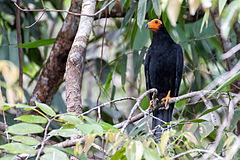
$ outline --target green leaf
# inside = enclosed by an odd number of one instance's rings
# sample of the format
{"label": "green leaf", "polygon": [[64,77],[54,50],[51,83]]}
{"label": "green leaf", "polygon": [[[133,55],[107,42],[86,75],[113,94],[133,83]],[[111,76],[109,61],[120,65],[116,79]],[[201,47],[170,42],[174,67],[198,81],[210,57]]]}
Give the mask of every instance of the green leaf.
{"label": "green leaf", "polygon": [[90,125],[93,130],[92,133],[94,133],[100,136],[104,135],[103,134],[103,129],[100,124],[92,124]]}
{"label": "green leaf", "polygon": [[110,124],[105,122],[101,122],[98,124],[100,124],[102,128],[106,131],[111,130],[119,130]]}
{"label": "green leaf", "polygon": [[51,116],[55,116],[56,114],[52,109],[52,108],[45,104],[39,102],[35,102],[36,106],[40,108],[44,113]]}
{"label": "green leaf", "polygon": [[146,52],[146,47],[144,47],[144,49],[143,47],[140,53],[141,54],[135,53],[134,54],[134,81],[136,81],[139,71],[140,73],[141,67],[143,63],[144,56]]}
{"label": "green leaf", "polygon": [[8,127],[7,131],[10,133],[20,135],[31,134],[38,133],[42,133],[44,130],[44,128],[36,124],[23,123],[19,123]]}
{"label": "green leaf", "polygon": [[89,135],[93,130],[90,125],[91,124],[80,124],[82,125],[77,125],[76,128],[80,130],[82,133],[82,134],[87,135]]}
{"label": "green leaf", "polygon": [[63,115],[59,117],[59,119],[72,124],[81,124],[84,122],[75,116],[71,115]]}
{"label": "green leaf", "polygon": [[230,124],[230,129],[232,130],[236,128],[237,126],[237,124],[240,119],[240,109],[235,109],[234,112],[234,114]]}
{"label": "green leaf", "polygon": [[14,119],[15,120],[19,120],[24,122],[33,123],[47,123],[47,122],[46,118],[42,117],[43,116],[31,115],[23,115]]}
{"label": "green leaf", "polygon": [[144,23],[145,18],[146,10],[147,1],[145,0],[139,0],[138,4],[137,17],[137,24],[140,30],[141,30]]}
{"label": "green leaf", "polygon": [[15,160],[16,159],[16,155],[8,154],[0,158],[0,160]]}
{"label": "green leaf", "polygon": [[144,156],[146,160],[156,160],[160,159],[160,155],[158,155],[158,153],[151,149],[144,147]]}
{"label": "green leaf", "polygon": [[135,153],[136,149],[136,145],[132,144],[133,145],[130,144],[126,150],[126,154],[127,160],[135,160],[136,155],[136,151]]}
{"label": "green leaf", "polygon": [[158,17],[159,19],[161,15],[161,8],[160,1],[162,0],[152,0],[153,7],[155,12]]}
{"label": "green leaf", "polygon": [[124,147],[120,149],[110,158],[113,160],[120,160],[124,159],[123,156],[124,158],[125,148],[126,147]]}
{"label": "green leaf", "polygon": [[194,133],[198,128],[198,124],[196,123],[191,123],[189,124],[188,122],[186,125],[185,123],[182,129],[182,131],[189,132],[190,132]]}
{"label": "green leaf", "polygon": [[220,106],[217,106],[213,108],[207,110],[202,113],[199,117],[203,117],[202,116],[214,111],[220,108],[221,106],[222,108],[222,105],[218,105]]}
{"label": "green leaf", "polygon": [[110,15],[112,9],[115,5],[117,1],[117,0],[114,1],[114,2],[110,4],[108,8],[109,12]]}
{"label": "green leaf", "polygon": [[23,109],[28,111],[36,108],[36,106],[31,106],[24,104],[16,104],[16,106],[15,104],[16,108],[23,108]]}
{"label": "green leaf", "polygon": [[63,152],[55,148],[50,147],[46,147],[45,149],[44,147],[44,153],[46,153],[42,156],[41,156],[40,160],[69,160],[68,156]]}
{"label": "green leaf", "polygon": [[121,82],[122,86],[124,86],[126,81],[126,77],[127,65],[127,55],[125,54],[123,54],[122,58],[121,73]]}
{"label": "green leaf", "polygon": [[86,116],[83,116],[84,119],[91,124],[99,124],[97,122],[90,118]]}
{"label": "green leaf", "polygon": [[228,0],[220,0],[218,1],[219,11],[219,15],[221,15],[223,9],[227,1]]}
{"label": "green leaf", "polygon": [[204,123],[200,123],[199,126],[199,131],[201,138],[201,140],[209,135],[214,129],[214,127],[212,123],[210,122],[202,122]]}
{"label": "green leaf", "polygon": [[81,160],[88,160],[86,156],[85,156],[83,152],[81,155],[77,154],[78,155],[74,154],[74,149],[72,148],[64,148],[56,146],[51,146],[51,148],[55,148],[64,152],[71,155],[75,156],[75,157],[80,159]]}
{"label": "green leaf", "polygon": [[169,130],[166,130],[166,132],[165,130],[161,136],[160,141],[160,150],[162,154],[165,154],[167,148],[167,144],[169,140],[170,136],[170,134]]}
{"label": "green leaf", "polygon": [[237,73],[237,74],[228,80],[226,81],[215,90],[213,90],[215,91],[211,93],[207,98],[209,98],[216,93],[220,91],[224,88],[228,86],[233,82],[240,77],[240,72]]}
{"label": "green leaf", "polygon": [[240,12],[240,0],[234,0],[236,1],[232,1],[224,10],[222,14],[221,27],[220,27],[223,38],[227,39],[228,35],[233,24],[234,24],[238,17]]}
{"label": "green leaf", "polygon": [[111,84],[113,72],[110,72],[108,75],[107,79],[105,84],[104,91],[107,91],[109,88]]}
{"label": "green leaf", "polygon": [[121,0],[121,10],[122,10],[126,2],[126,0]]}
{"label": "green leaf", "polygon": [[39,145],[40,143],[41,142],[36,139],[32,137],[26,136],[14,136],[9,139],[11,139],[15,141],[20,142],[24,144],[31,145]]}
{"label": "green leaf", "polygon": [[198,145],[198,141],[193,132],[184,132],[184,135],[188,140],[189,141],[195,144],[196,145]]}
{"label": "green leaf", "polygon": [[[133,50],[140,50],[144,48],[142,47],[146,47],[147,43],[150,42],[150,34],[149,30],[145,29],[140,30],[138,27],[137,30],[135,38],[133,44]],[[143,23],[145,24],[148,22]]]}
{"label": "green leaf", "polygon": [[8,143],[10,144],[1,145],[0,148],[4,149],[11,153],[18,154],[24,153],[27,154],[35,154],[36,152],[36,150],[29,146],[25,144],[17,143]]}
{"label": "green leaf", "polygon": [[82,125],[77,125],[76,128],[80,130],[84,135],[89,135],[90,133],[94,133],[100,135],[98,136],[102,136],[103,134],[103,129],[100,124],[80,124]]}
{"label": "green leaf", "polygon": [[[116,91],[116,86],[114,84],[112,87],[111,97],[110,98],[111,101],[114,100],[115,95]],[[113,103],[111,103],[110,105],[110,109],[112,107]]]}
{"label": "green leaf", "polygon": [[75,129],[56,129],[58,130],[53,130],[48,134],[51,135],[55,136],[70,137],[80,135],[81,135],[81,132]]}
{"label": "green leaf", "polygon": [[195,123],[201,123],[207,121],[204,119],[193,119],[195,120],[190,120],[190,122]]}
{"label": "green leaf", "polygon": [[132,7],[127,11],[126,15],[123,20],[121,26],[121,28],[125,27],[127,23],[128,24],[129,23],[133,16],[135,10],[137,6],[137,3],[133,3]]}
{"label": "green leaf", "polygon": [[35,48],[43,46],[46,46],[54,44],[55,38],[51,39],[37,40],[38,41],[24,43],[20,45],[17,46],[20,48]]}

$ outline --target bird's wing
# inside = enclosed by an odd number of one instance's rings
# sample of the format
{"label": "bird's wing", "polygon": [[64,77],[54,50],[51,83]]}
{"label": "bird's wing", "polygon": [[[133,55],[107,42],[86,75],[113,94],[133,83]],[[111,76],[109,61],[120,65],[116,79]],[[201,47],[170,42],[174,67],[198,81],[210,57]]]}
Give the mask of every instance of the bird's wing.
{"label": "bird's wing", "polygon": [[[145,75],[146,86],[147,90],[151,89],[150,78],[149,72],[150,58],[151,58],[150,55],[150,47],[149,50],[147,52],[147,54],[146,54],[144,63]],[[150,94],[149,98],[151,99],[152,98]]]}
{"label": "bird's wing", "polygon": [[178,96],[178,93],[182,77],[183,65],[183,52],[181,46],[177,44],[176,47],[176,54],[177,52],[176,59],[176,74],[175,89],[175,96]]}

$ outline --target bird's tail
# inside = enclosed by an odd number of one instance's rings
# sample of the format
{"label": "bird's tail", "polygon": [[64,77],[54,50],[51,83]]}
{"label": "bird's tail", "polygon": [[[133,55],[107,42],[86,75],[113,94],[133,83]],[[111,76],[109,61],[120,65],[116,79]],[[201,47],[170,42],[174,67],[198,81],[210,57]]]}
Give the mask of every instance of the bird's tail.
{"label": "bird's tail", "polygon": [[[155,119],[154,117],[152,120],[152,129],[155,131],[154,134],[156,138],[160,138],[162,133],[168,126],[160,127],[165,124],[164,122],[168,123],[169,122],[172,120],[172,113],[174,105],[175,104],[167,104],[169,105],[168,109],[158,110],[153,111],[153,116],[159,118],[158,119]],[[160,121],[161,120],[163,120],[161,121]]]}

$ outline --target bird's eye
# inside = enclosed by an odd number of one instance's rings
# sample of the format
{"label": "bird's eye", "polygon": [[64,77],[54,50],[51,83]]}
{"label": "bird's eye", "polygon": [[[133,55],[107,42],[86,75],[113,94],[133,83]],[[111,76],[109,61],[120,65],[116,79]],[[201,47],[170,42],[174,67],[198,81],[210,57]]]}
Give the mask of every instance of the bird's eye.
{"label": "bird's eye", "polygon": [[156,19],[155,23],[158,24],[158,21]]}

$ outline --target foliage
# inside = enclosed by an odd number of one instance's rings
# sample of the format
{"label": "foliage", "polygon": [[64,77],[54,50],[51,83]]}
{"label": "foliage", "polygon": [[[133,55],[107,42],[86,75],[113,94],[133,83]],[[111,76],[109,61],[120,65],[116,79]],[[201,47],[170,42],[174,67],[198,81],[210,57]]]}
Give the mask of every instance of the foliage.
{"label": "foliage", "polygon": [[[171,122],[173,128],[164,132],[160,139],[152,139],[152,132],[147,132],[145,121],[139,121],[134,128],[129,130],[129,135],[121,133],[121,131],[110,124],[105,122],[98,123],[89,117],[76,115],[75,113],[71,113],[57,114],[53,117],[49,119],[42,109],[37,111],[42,115],[37,117],[40,117],[48,120],[48,124],[35,124],[31,119],[25,118],[24,123],[20,123],[10,126],[6,131],[6,132],[12,141],[12,143],[1,145],[0,148],[6,150],[8,154],[5,154],[5,157],[16,155],[25,157],[27,155],[18,155],[23,153],[32,156],[36,156],[36,153],[40,152],[39,146],[44,145],[45,140],[42,141],[42,145],[36,138],[39,134],[36,133],[42,133],[46,139],[55,139],[60,142],[59,145],[47,145],[43,151],[40,159],[51,159],[55,156],[61,159],[68,159],[68,155],[73,155],[77,157],[81,157],[85,159],[97,151],[98,147],[103,146],[105,155],[105,159],[134,159],[132,160],[145,158],[146,159],[170,159],[179,153],[198,148],[200,149],[205,148],[215,139],[213,138],[217,131],[218,127],[213,125],[211,121],[188,121],[175,121]],[[221,154],[223,150],[232,150],[234,140],[238,137],[232,133],[231,130],[227,130],[221,139],[221,141],[218,146],[218,150],[217,154]],[[195,157],[201,158],[202,154],[201,152],[192,152],[194,153],[184,155],[181,159],[191,159]],[[49,124],[53,121],[58,123],[59,127],[55,129],[50,129]],[[72,136],[76,136],[80,137],[74,143],[70,143],[71,140],[66,140]],[[204,112],[200,117],[204,115],[215,111],[219,107]],[[30,115],[23,115],[22,118],[16,118],[20,120]],[[63,149],[69,144],[71,144],[68,149]],[[51,109],[48,105],[44,105],[46,108]],[[25,136],[29,134],[33,135],[31,137]],[[42,129],[40,130],[43,126],[47,132]],[[11,108],[16,106],[14,104]],[[35,128],[38,126],[39,129]]]}
{"label": "foliage", "polygon": [[[126,115],[134,103],[110,103],[110,107],[103,107],[101,111],[102,120],[99,124],[93,119],[97,116],[93,113],[84,116],[66,112],[65,97],[65,84],[59,87],[51,106],[36,102],[35,107],[17,102],[28,102],[39,75],[49,56],[50,50],[56,39],[57,34],[65,17],[65,13],[59,12],[45,12],[46,16],[29,28],[25,28],[38,20],[39,12],[21,12],[21,28],[23,40],[23,44],[17,44],[17,36],[15,18],[15,6],[13,2],[0,0],[0,82],[1,90],[0,94],[1,110],[1,121],[9,126],[1,136],[0,156],[5,156],[0,159],[13,159],[17,156],[24,157],[28,156],[36,158],[42,145],[41,159],[69,159],[70,154],[80,159],[85,159],[103,156],[103,159],[171,159],[186,151],[193,151],[183,155],[178,159],[201,159],[204,155],[214,145],[228,114],[231,100],[238,96],[231,92],[231,84],[239,78],[239,72],[220,84],[215,86],[215,90],[205,97],[208,103],[198,97],[183,100],[175,104],[173,120],[170,124],[172,128],[165,131],[160,139],[153,139],[153,131],[149,130],[149,116],[145,115],[143,119],[128,126],[126,134],[122,132],[113,125],[121,122],[129,115]],[[180,95],[203,89],[210,84],[213,84],[213,80],[227,73],[228,69],[226,63],[221,57],[223,52],[222,45],[219,39],[219,33],[211,16],[219,20],[222,37],[231,41],[233,46],[237,45],[239,36],[233,28],[235,24],[239,26],[240,16],[240,0],[231,1],[223,0],[142,0],[136,1],[120,0],[120,8],[125,13],[123,18],[109,18],[106,33],[102,30],[105,19],[96,19],[88,45],[85,71],[83,80],[82,103],[84,111],[90,110],[96,103],[100,88],[102,92],[99,102],[105,102],[126,96],[137,97],[145,91],[145,83],[143,69],[144,56],[151,40],[152,34],[144,28],[148,19],[161,18],[173,39],[182,46],[184,53],[184,71],[182,83],[180,89]],[[240,117],[239,102],[233,106],[234,112],[233,118],[223,130],[212,159],[217,155],[234,159],[238,159],[239,151],[232,156],[233,150],[239,140],[235,134]],[[19,63],[18,56],[18,47],[23,49],[24,57],[23,62],[24,82],[23,91],[18,85]],[[60,9],[68,9],[71,0],[63,1],[44,0],[45,8]],[[41,0],[22,0],[21,8],[42,8]],[[25,115],[15,116],[22,111],[36,111],[38,115]],[[103,58],[100,58],[102,36],[105,36]],[[141,102],[141,107],[145,109],[148,107],[148,97]],[[109,1],[99,1],[97,10],[108,4]],[[110,15],[114,10],[114,3],[108,7]],[[71,137],[76,137],[77,141],[71,141]],[[101,71],[101,80],[99,85],[99,77]],[[234,61],[238,61],[238,55]],[[101,62],[103,67],[100,69]]]}

